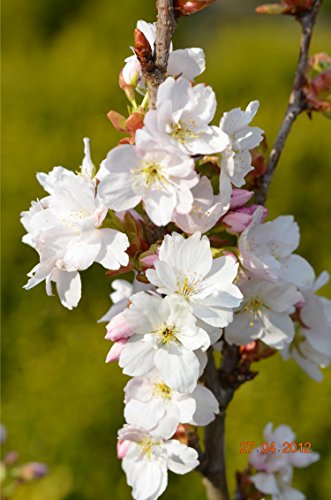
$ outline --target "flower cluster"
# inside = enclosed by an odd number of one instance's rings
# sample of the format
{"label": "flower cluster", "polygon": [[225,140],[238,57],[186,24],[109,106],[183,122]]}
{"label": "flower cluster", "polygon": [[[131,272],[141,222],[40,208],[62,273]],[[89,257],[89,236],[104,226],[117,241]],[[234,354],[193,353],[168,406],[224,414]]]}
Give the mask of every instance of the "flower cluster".
{"label": "flower cluster", "polygon": [[[118,361],[123,373],[132,377],[125,387],[125,425],[119,432],[118,454],[136,500],[157,499],[167,487],[167,470],[183,475],[198,465],[198,451],[176,438],[176,431],[181,425],[204,426],[211,422],[219,410],[218,402],[210,390],[199,382],[207,362],[206,350],[213,346],[216,350],[225,343],[245,347],[253,345],[280,351],[284,359],[292,358],[310,375],[317,380],[321,379],[320,367],[326,367],[331,357],[331,302],[314,294],[327,280],[326,272],[316,280],[310,264],[295,252],[299,244],[299,228],[292,216],[282,216],[266,222],[268,211],[254,202],[253,182],[246,182],[262,175],[260,170],[254,168],[254,151],[263,140],[263,130],[251,125],[260,104],[252,100],[244,111],[239,107],[223,113],[219,124],[213,124],[216,107],[215,94],[210,86],[192,81],[206,68],[203,50],[195,48],[173,51],[171,46],[167,77],[158,89],[155,109],[148,109],[148,95],[141,65],[136,53],[128,58],[120,74],[120,84],[132,106],[128,119],[110,111],[109,116],[118,129],[129,131],[130,136],[109,152],[96,173],[91,160],[88,140],[84,138],[85,154],[79,174],[57,166],[48,174],[38,174],[37,179],[49,195],[33,203],[30,210],[22,213],[22,221],[27,233],[22,239],[39,253],[40,261],[32,270],[26,288],[30,288],[45,280],[47,293],[51,295],[54,282],[62,304],[70,309],[77,305],[81,295],[80,273],[96,262],[107,268],[107,276],[133,271],[133,284],[121,279],[113,280],[112,307],[100,320],[107,322],[106,339],[113,342],[106,361]],[[150,54],[154,52],[155,26],[140,20],[136,27]],[[279,480],[267,478],[275,495],[290,482],[289,463],[279,469]],[[265,471],[251,478],[262,492],[267,464],[255,469]],[[142,95],[142,101],[138,106],[136,100]]]}
{"label": "flower cluster", "polygon": [[262,445],[252,451],[250,455],[248,467],[244,473],[238,475],[239,479],[239,488],[244,498],[262,498],[259,496],[255,496],[252,490],[252,482],[256,490],[264,494],[271,495],[272,500],[303,500],[307,497],[292,487],[293,468],[304,468],[318,461],[320,457],[318,453],[312,451],[309,447],[310,443],[302,443],[297,444],[296,436],[290,427],[285,425],[280,425],[273,431],[273,423],[268,423],[264,430],[264,441]]}

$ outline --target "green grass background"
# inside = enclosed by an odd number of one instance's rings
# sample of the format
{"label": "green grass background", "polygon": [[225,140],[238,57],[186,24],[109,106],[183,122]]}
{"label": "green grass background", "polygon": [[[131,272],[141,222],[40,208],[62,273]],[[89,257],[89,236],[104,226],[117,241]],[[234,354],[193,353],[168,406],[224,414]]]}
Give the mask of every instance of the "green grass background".
{"label": "green grass background", "polygon": [[[116,365],[105,365],[104,361],[109,345],[104,339],[104,326],[95,322],[109,307],[110,282],[98,265],[83,274],[83,298],[77,310],[70,312],[64,309],[56,298],[47,298],[42,285],[28,292],[22,289],[27,273],[37,261],[37,254],[20,242],[24,230],[19,223],[19,213],[43,193],[35,178],[35,171],[49,171],[55,164],[76,169],[82,161],[82,137],[90,137],[94,163],[98,164],[120,138],[105,116],[110,109],[125,113],[126,101],[117,84],[118,73],[133,41],[132,33],[137,19],[154,20],[154,2],[130,0],[7,0],[3,6],[3,197],[2,274],[3,296],[3,421],[9,433],[6,449],[18,449],[22,460],[39,460],[49,464],[50,473],[45,479],[25,487],[15,496],[15,500],[126,500],[131,496],[115,452],[116,432],[123,422],[123,389],[126,379]],[[208,68],[202,79],[214,87],[218,98],[218,115],[235,106],[245,107],[249,100],[260,99],[261,107],[255,123],[264,128],[271,144],[282,118],[293,76],[297,56],[299,29],[292,19],[259,17],[253,13],[258,1],[240,0],[220,0],[203,13],[181,20],[174,41],[176,47],[201,46],[205,49]],[[301,441],[310,441],[323,457],[320,462],[295,474],[295,483],[310,500],[330,499],[330,441],[331,375],[326,371],[324,383],[319,384],[311,380],[292,362],[284,363],[276,356],[259,364],[260,373],[256,380],[240,388],[229,410],[227,425],[228,476],[233,489],[235,469],[244,468],[247,457],[239,454],[239,443],[245,440],[260,442],[264,425],[269,421],[291,425]],[[270,191],[268,206],[272,216],[293,213],[302,229],[300,252],[311,261],[318,273],[330,267],[330,239],[331,127],[328,119],[315,115],[311,121],[302,115],[293,128]],[[198,473],[181,477],[171,475],[165,499],[204,499],[204,492]],[[331,51],[329,32],[331,4],[325,1],[313,41],[312,51]],[[330,285],[323,291],[327,296]]]}

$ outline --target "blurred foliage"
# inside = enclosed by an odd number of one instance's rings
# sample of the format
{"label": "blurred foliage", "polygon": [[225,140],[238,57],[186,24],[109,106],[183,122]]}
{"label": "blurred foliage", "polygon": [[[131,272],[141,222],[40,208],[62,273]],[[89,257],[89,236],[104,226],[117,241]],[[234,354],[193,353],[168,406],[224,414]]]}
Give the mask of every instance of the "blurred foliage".
{"label": "blurred foliage", "polygon": [[[3,56],[5,68],[3,83],[3,209],[3,327],[3,420],[10,432],[6,447],[18,449],[22,460],[38,460],[48,464],[51,473],[39,482],[26,486],[16,495],[15,500],[126,500],[130,494],[115,451],[116,431],[122,424],[122,390],[126,380],[118,367],[103,364],[109,346],[103,339],[104,327],[95,322],[109,307],[110,282],[99,265],[83,273],[84,291],[80,306],[73,312],[66,311],[56,298],[47,298],[42,285],[28,292],[22,290],[26,274],[36,262],[37,256],[20,242],[23,230],[19,223],[19,212],[28,208],[31,200],[44,195],[35,178],[35,171],[48,171],[56,163],[75,170],[83,158],[83,136],[91,137],[93,162],[97,165],[120,138],[105,117],[110,108],[125,112],[126,102],[117,85],[118,73],[133,41],[133,30],[137,19],[154,20],[154,2],[87,0],[7,0],[3,7]],[[219,102],[218,115],[235,106],[245,106],[249,100],[259,99],[262,104],[255,123],[265,129],[271,145],[283,115],[297,58],[299,30],[292,19],[257,16],[253,13],[258,1],[222,0],[198,15],[180,21],[174,46],[203,46],[206,52],[208,68],[202,79],[214,86]],[[331,498],[328,472],[331,468],[330,439],[331,375],[328,371],[322,384],[312,381],[292,362],[284,363],[276,356],[260,363],[258,379],[241,388],[230,407],[227,424],[228,474],[233,488],[235,469],[244,468],[247,457],[239,454],[240,442],[246,440],[260,442],[264,425],[270,421],[292,425],[300,440],[309,441],[322,455],[322,460],[309,469],[295,472],[295,484],[312,500]],[[312,121],[302,115],[294,126],[271,188],[268,204],[271,216],[293,212],[302,229],[301,253],[310,260],[318,272],[330,267],[330,199],[331,167],[330,121],[314,114]],[[191,500],[204,499],[204,491],[197,473],[182,477],[171,475],[165,499],[179,500],[184,495]],[[324,4],[313,41],[312,52],[331,51],[328,25],[331,8],[329,1]]]}

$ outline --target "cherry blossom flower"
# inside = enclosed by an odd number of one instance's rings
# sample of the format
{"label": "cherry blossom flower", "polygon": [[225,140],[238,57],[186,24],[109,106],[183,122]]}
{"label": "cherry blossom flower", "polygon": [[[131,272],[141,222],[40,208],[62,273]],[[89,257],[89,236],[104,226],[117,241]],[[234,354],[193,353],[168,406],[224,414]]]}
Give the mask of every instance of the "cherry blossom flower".
{"label": "cherry blossom flower", "polygon": [[269,446],[274,444],[274,452],[262,453],[260,447],[254,450],[250,456],[249,462],[258,472],[251,477],[256,488],[263,493],[272,495],[272,500],[304,500],[305,496],[297,490],[291,487],[293,471],[293,467],[304,468],[319,460],[319,454],[315,452],[307,453],[302,453],[299,449],[295,452],[291,453],[283,453],[284,442],[290,443],[295,442],[296,437],[291,428],[285,425],[281,425],[273,431],[272,429],[273,425],[269,422],[264,429],[264,437]]}
{"label": "cherry blossom flower", "polygon": [[206,350],[210,344],[209,336],[203,329],[199,328],[188,304],[175,297],[171,296],[162,299],[159,295],[141,292],[131,297],[131,307],[124,312],[127,322],[134,334],[127,342],[120,356],[119,364],[125,374],[136,376],[144,375],[156,367],[165,383],[175,390],[183,392],[193,392],[199,377],[200,366],[199,361],[194,351],[198,349]]}
{"label": "cherry blossom flower", "polygon": [[215,418],[215,414],[219,411],[218,403],[211,391],[199,384],[191,394],[187,393],[182,393],[172,389],[164,382],[155,369],[143,377],[136,377],[130,380],[126,386],[125,391],[125,410],[124,414],[127,422],[132,425],[148,430],[151,434],[168,438],[174,435],[177,427],[181,423],[191,423],[197,425],[207,425]]}
{"label": "cherry blossom flower", "polygon": [[261,222],[264,215],[263,207],[259,207],[255,211],[252,217],[252,221],[248,226],[241,234],[238,241],[238,247],[240,251],[240,259],[243,266],[252,274],[265,279],[274,280],[278,278],[291,282],[292,267],[296,269],[298,261],[304,260],[299,256],[291,254],[298,246],[300,237],[298,225],[294,220],[292,216],[280,216],[273,220],[262,224]]}
{"label": "cherry blossom flower", "polygon": [[211,183],[207,177],[202,177],[197,185],[192,188],[193,202],[191,211],[187,214],[180,214],[175,211],[174,220],[177,226],[188,234],[192,234],[198,231],[204,233],[211,229],[223,215],[227,212],[229,205],[223,205],[219,200],[219,196],[214,195]]}
{"label": "cherry blossom flower", "polygon": [[129,259],[125,251],[129,245],[128,237],[119,231],[101,227],[107,211],[96,193],[96,181],[92,179],[93,165],[90,158],[88,140],[85,140],[85,155],[81,171],[78,175],[62,167],[55,167],[49,174],[39,173],[36,178],[50,195],[37,202],[33,202],[29,211],[22,213],[21,221],[27,231],[23,241],[37,250],[40,257],[40,263],[35,266],[29,274],[30,279],[24,288],[30,289],[45,279],[47,294],[52,295],[51,284],[55,281],[58,294],[63,305],[70,309],[77,305],[81,296],[81,283],[78,271],[84,270],[91,266],[93,262],[98,262],[108,269],[119,269],[121,265],[127,265]]}
{"label": "cherry blossom flower", "polygon": [[233,344],[242,345],[247,344],[253,340],[259,339],[271,347],[279,349],[291,342],[294,336],[294,325],[289,315],[289,311],[290,307],[302,300],[302,296],[294,285],[274,283],[257,278],[249,277],[240,281],[239,286],[244,296],[243,302],[234,315],[234,320],[225,330],[225,338],[229,344]]}
{"label": "cherry blossom flower", "polygon": [[143,201],[146,212],[152,221],[159,226],[165,225],[172,220],[174,210],[180,213],[187,213],[192,209],[193,199],[191,188],[198,183],[198,177],[194,170],[194,161],[177,149],[172,148],[164,149],[164,145],[155,143],[153,140],[139,141],[137,137],[137,145],[121,145],[111,150],[106,159],[102,163],[101,168],[97,176],[100,181],[98,192],[101,199],[107,207],[118,211],[127,210],[134,207]]}
{"label": "cherry blossom flower", "polygon": [[126,474],[128,484],[133,488],[132,495],[135,500],[156,500],[166,489],[168,480],[167,475],[168,469],[173,472],[179,474],[184,474],[190,472],[199,465],[197,451],[185,445],[176,440],[165,440],[161,437],[153,436],[147,432],[129,425],[125,425],[118,433],[119,439],[126,444],[127,450],[122,461],[122,467]]}
{"label": "cherry blossom flower", "polygon": [[220,128],[229,136],[229,145],[221,155],[219,163],[221,168],[220,181],[220,196],[221,200],[225,205],[229,202],[233,185],[239,188],[245,184],[245,176],[254,168],[251,164],[252,160],[249,150],[258,146],[262,140],[263,130],[257,127],[253,127],[249,126],[257,111],[259,106],[259,101],[251,101],[244,112],[239,107],[223,114],[220,123]]}
{"label": "cherry blossom flower", "polygon": [[195,316],[211,326],[223,328],[233,320],[233,309],[239,306],[243,297],[237,286],[232,283],[237,276],[238,264],[232,256],[225,256],[213,259],[208,238],[198,232],[186,239],[176,232],[165,236],[159,251],[159,259],[155,263],[155,270],[151,269],[146,271],[147,277],[152,284],[156,286],[159,293],[169,295],[174,295],[190,305]]}
{"label": "cherry blossom flower", "polygon": [[[328,282],[329,276],[327,272],[323,272],[316,280],[314,271],[310,267],[310,272],[306,275],[305,286],[301,286],[300,290],[303,296],[303,300],[302,305],[299,309],[299,320],[296,337],[291,345],[285,347],[282,353],[284,359],[288,360],[291,356],[303,370],[312,378],[317,381],[321,381],[324,378],[319,368],[325,368],[330,364],[331,354],[331,301],[323,297],[316,295],[316,292]],[[306,263],[308,270],[310,266]]]}
{"label": "cherry blossom flower", "polygon": [[229,143],[228,135],[218,127],[208,125],[214,117],[216,106],[216,100],[215,95],[211,87],[201,84],[193,86],[188,80],[182,77],[176,79],[169,77],[158,87],[157,102],[157,109],[148,111],[145,117],[143,129],[138,130],[136,136],[138,140],[146,140],[146,136],[154,137],[161,144],[171,144],[191,155],[202,154],[209,154],[224,151]]}

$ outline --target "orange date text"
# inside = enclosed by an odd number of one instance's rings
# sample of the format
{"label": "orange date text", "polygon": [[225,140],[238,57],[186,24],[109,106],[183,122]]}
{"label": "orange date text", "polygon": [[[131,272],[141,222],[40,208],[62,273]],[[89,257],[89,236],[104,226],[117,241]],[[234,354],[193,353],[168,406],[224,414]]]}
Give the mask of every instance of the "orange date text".
{"label": "orange date text", "polygon": [[[288,442],[286,441],[282,443],[271,442],[263,441],[259,447],[258,446],[258,450],[261,454],[276,453],[280,453],[284,454],[291,453],[311,453],[312,444],[309,442]],[[240,444],[240,453],[251,453],[254,448],[254,441],[242,441]]]}

